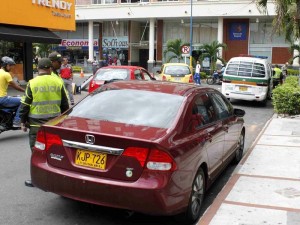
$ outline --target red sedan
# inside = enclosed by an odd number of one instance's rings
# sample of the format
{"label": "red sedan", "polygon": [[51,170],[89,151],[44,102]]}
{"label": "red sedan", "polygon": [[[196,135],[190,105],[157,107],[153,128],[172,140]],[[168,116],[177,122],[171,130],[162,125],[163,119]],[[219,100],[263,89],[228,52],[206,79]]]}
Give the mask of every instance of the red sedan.
{"label": "red sedan", "polygon": [[66,113],[42,126],[38,133],[36,142],[31,160],[31,175],[33,184],[40,189],[73,199],[94,204],[125,209],[155,215],[171,215],[180,214],[185,216],[185,221],[194,222],[199,218],[201,205],[207,189],[229,162],[239,162],[243,154],[245,131],[243,117],[245,113],[242,109],[234,109],[228,100],[218,91],[214,89],[187,84],[168,82],[120,81],[105,84],[85,98]]}
{"label": "red sedan", "polygon": [[102,85],[106,83],[118,80],[155,80],[155,79],[147,70],[142,67],[136,66],[106,66],[108,67],[103,67],[98,70],[97,71],[89,84],[89,89],[88,91],[89,93],[93,91]]}

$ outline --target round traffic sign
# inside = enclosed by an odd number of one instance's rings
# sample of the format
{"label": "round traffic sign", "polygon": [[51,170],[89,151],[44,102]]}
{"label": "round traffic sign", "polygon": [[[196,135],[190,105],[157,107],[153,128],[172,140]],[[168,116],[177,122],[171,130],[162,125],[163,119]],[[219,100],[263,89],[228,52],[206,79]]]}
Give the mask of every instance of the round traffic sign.
{"label": "round traffic sign", "polygon": [[188,54],[190,51],[190,46],[187,46],[185,45],[181,47],[181,50],[183,54]]}

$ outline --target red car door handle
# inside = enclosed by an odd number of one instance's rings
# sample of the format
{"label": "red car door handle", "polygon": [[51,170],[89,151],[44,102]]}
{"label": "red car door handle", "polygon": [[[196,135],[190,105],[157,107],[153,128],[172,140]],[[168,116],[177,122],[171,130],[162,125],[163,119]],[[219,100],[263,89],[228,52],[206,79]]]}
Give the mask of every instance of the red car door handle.
{"label": "red car door handle", "polygon": [[212,142],[212,137],[213,137],[209,132],[206,137],[206,140]]}
{"label": "red car door handle", "polygon": [[227,132],[228,132],[229,128],[227,125],[225,126],[223,126],[224,131]]}

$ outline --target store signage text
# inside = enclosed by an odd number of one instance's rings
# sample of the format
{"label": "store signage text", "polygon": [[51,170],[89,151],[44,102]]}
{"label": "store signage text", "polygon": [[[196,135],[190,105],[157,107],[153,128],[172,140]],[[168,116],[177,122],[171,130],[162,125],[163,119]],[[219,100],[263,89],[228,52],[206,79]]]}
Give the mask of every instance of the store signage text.
{"label": "store signage text", "polygon": [[67,10],[70,11],[72,5],[73,4],[66,1],[60,0],[32,0],[32,3],[35,4],[51,8],[59,9],[63,10]]}
{"label": "store signage text", "polygon": [[113,37],[103,37],[102,44],[104,48],[128,48],[128,37],[126,36],[122,36],[124,37],[117,37],[119,38]]}
{"label": "store signage text", "polygon": [[[54,9],[65,10],[70,11],[71,9],[72,3],[66,2],[68,1],[58,0],[32,0],[32,4],[36,4],[42,6]],[[52,12],[51,12],[53,16],[68,18],[71,18],[71,15],[72,14],[59,12],[52,10]]]}
{"label": "store signage text", "polygon": [[[128,38],[127,36],[124,36],[116,38],[112,37],[103,37],[102,42],[102,47],[105,48],[128,48]],[[62,39],[60,46],[69,47],[80,47],[89,46],[89,40],[87,39]],[[98,39],[93,39],[93,46],[98,46]]]}
{"label": "store signage text", "polygon": [[[88,46],[89,44],[89,43],[88,39],[63,39],[60,45],[60,46],[71,47],[79,47]],[[93,46],[98,46],[98,41],[99,40],[95,39],[93,41]]]}

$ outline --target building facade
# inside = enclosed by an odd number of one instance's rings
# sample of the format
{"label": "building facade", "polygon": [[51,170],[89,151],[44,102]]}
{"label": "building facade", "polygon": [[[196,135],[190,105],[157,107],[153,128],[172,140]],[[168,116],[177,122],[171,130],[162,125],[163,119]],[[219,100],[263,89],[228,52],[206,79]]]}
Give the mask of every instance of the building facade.
{"label": "building facade", "polygon": [[77,57],[73,60],[95,59],[103,59],[112,64],[115,58],[119,58],[123,64],[140,65],[151,70],[155,66],[159,66],[166,61],[168,55],[164,54],[168,40],[181,39],[183,43],[191,43],[193,51],[199,49],[203,44],[210,43],[215,40],[221,43],[227,44],[227,50],[220,50],[221,56],[227,61],[232,57],[244,54],[267,56],[269,61],[274,64],[283,64],[295,54],[289,51],[290,44],[282,36],[272,35],[272,21],[275,15],[274,4],[270,1],[267,14],[262,14],[253,0],[200,0],[196,1],[182,0],[75,0],[76,8],[75,12],[76,26],[76,32],[60,32],[59,35],[63,40],[59,48],[65,54],[70,55],[70,58]]}
{"label": "building facade", "polygon": [[1,2],[0,13],[0,57],[7,56],[12,57],[17,64],[12,72],[13,77],[19,80],[25,80],[27,81],[33,77],[33,43],[39,43],[56,44],[61,43],[61,38],[51,31],[70,31],[75,30],[75,0],[49,0],[45,1],[37,0],[23,0],[21,1],[5,1]]}

